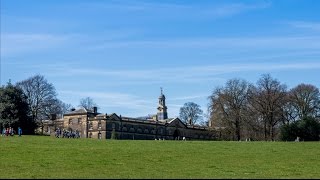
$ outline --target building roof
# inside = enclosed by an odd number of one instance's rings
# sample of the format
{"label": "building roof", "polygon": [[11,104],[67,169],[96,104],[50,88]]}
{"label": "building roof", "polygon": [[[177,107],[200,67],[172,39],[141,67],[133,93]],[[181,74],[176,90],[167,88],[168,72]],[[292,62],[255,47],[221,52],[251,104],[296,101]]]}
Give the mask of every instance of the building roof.
{"label": "building roof", "polygon": [[[73,111],[70,111],[64,114],[65,115],[70,115],[81,114],[94,113],[93,110],[87,110],[86,108],[82,107]],[[100,114],[99,112],[98,114]]]}

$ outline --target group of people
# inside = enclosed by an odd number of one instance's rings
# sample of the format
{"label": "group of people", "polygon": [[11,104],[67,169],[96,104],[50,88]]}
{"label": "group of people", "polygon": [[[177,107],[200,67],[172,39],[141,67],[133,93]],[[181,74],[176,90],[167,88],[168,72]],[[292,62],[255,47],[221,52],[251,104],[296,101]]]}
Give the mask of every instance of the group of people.
{"label": "group of people", "polygon": [[78,130],[74,131],[70,130],[64,130],[66,129],[60,130],[62,129],[57,128],[55,132],[55,137],[58,138],[80,138],[80,132]]}
{"label": "group of people", "polygon": [[[11,127],[7,128],[3,128],[2,132],[2,136],[14,136],[16,131]],[[23,135],[22,134],[22,130],[19,126],[18,128],[18,132],[17,130],[19,136]]]}

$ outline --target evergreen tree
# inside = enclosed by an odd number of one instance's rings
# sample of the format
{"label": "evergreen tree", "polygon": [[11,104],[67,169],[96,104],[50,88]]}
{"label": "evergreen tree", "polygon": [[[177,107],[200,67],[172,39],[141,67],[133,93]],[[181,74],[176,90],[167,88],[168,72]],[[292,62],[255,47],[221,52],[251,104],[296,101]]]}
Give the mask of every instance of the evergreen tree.
{"label": "evergreen tree", "polygon": [[298,136],[301,140],[306,141],[319,141],[320,139],[320,123],[314,118],[310,117],[306,117],[302,119],[292,123],[291,124],[283,125],[281,129],[282,139],[283,140],[288,141],[292,141],[296,139]]}
{"label": "evergreen tree", "polygon": [[5,127],[13,127],[16,131],[19,126],[23,129],[24,134],[30,134],[34,133],[34,129],[36,128],[36,125],[28,115],[29,105],[28,107],[27,99],[22,90],[15,86],[13,86],[10,82],[6,85],[8,86],[0,87],[0,123],[1,129]]}

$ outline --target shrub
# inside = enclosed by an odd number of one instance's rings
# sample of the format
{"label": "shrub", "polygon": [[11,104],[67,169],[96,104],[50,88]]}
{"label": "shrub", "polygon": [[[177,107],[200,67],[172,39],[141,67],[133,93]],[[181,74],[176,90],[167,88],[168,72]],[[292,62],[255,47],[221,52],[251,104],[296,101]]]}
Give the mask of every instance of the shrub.
{"label": "shrub", "polygon": [[288,125],[283,125],[281,128],[281,139],[285,141],[292,141],[296,139],[298,137],[300,137],[301,140],[306,141],[319,141],[320,139],[320,123],[315,119],[311,117],[306,117],[301,120],[299,120]]}

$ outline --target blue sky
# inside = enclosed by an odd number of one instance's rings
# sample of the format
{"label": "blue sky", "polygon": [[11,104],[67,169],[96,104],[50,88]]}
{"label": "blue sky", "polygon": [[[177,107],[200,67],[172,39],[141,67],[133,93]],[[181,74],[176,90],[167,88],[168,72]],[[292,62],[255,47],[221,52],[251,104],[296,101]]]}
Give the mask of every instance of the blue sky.
{"label": "blue sky", "polygon": [[275,0],[247,1],[181,0],[177,1],[171,0],[154,1],[150,0],[125,0],[121,1],[105,0],[96,1],[92,0],[45,0],[1,0],[1,86],[10,80],[14,83],[37,74],[44,75],[49,82],[53,83],[61,100],[74,106],[78,105],[81,98],[90,97],[100,106],[99,111],[105,113],[114,112],[123,116],[137,117],[156,113],[157,104],[161,86],[167,99],[168,113],[169,117],[179,116],[179,109],[185,102],[196,102],[206,112],[209,96],[215,87],[223,85],[230,78],[243,78],[254,84],[265,72],[287,85],[289,89],[301,83],[309,83],[320,87],[320,0]]}

